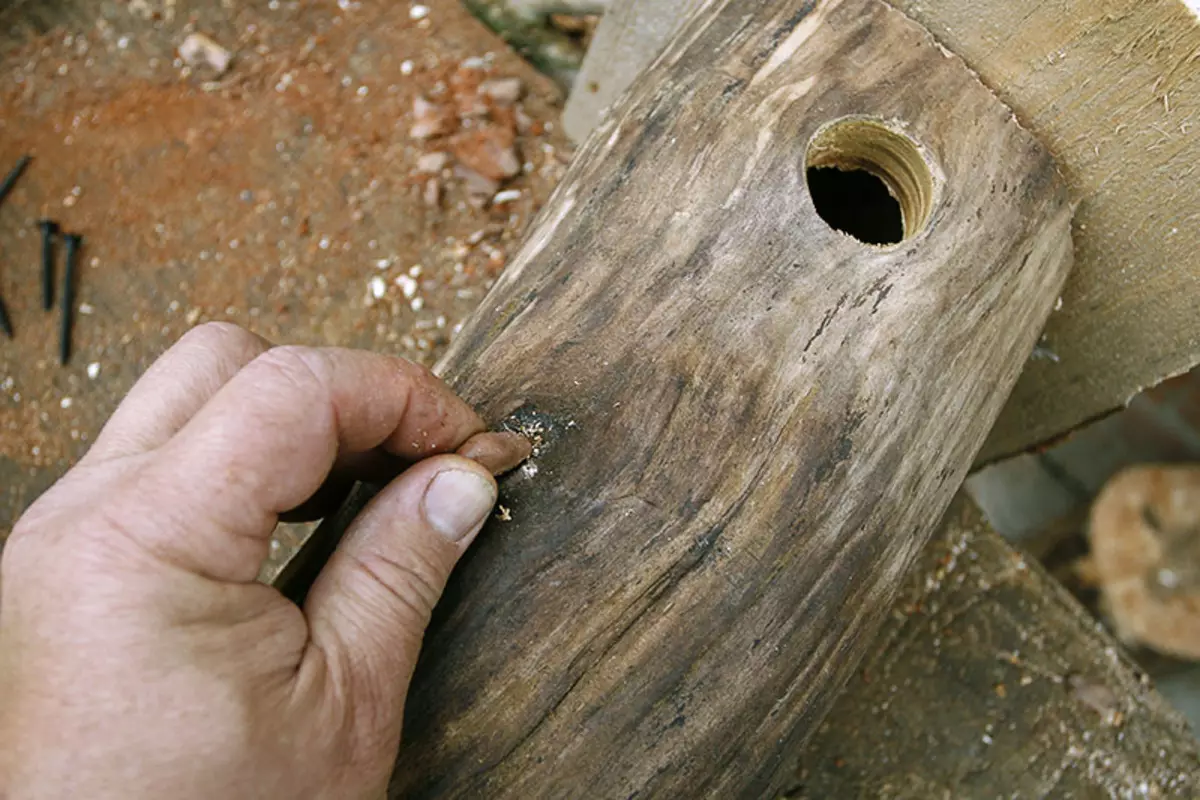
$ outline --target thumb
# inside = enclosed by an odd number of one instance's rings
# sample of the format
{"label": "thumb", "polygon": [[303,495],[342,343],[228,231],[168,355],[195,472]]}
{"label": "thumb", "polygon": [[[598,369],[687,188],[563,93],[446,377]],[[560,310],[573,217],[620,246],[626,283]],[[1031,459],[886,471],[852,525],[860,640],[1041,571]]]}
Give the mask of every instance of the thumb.
{"label": "thumb", "polygon": [[306,657],[324,658],[331,690],[352,705],[351,712],[370,728],[370,737],[398,742],[404,699],[427,623],[454,565],[482,527],[497,499],[497,486],[491,474],[479,464],[461,456],[447,455],[424,459],[391,482],[357,517],[313,586],[305,606],[312,640]]}

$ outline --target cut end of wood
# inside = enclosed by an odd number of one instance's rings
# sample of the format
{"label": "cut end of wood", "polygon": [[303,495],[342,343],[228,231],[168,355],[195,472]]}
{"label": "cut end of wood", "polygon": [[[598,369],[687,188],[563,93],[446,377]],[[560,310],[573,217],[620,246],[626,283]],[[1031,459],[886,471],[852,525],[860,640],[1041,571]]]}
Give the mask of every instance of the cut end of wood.
{"label": "cut end of wood", "polygon": [[[818,131],[809,146],[806,160],[808,187],[818,214],[833,227],[862,241],[873,244],[893,244],[912,238],[924,230],[932,214],[937,186],[929,160],[920,145],[882,120],[863,117],[836,120]],[[889,220],[888,203],[869,202],[870,181],[857,181],[862,190],[854,192],[853,176],[858,171],[877,180],[895,202],[890,214],[898,214],[898,220]],[[821,172],[831,169],[847,174],[837,185]],[[847,191],[860,196],[847,198]]]}

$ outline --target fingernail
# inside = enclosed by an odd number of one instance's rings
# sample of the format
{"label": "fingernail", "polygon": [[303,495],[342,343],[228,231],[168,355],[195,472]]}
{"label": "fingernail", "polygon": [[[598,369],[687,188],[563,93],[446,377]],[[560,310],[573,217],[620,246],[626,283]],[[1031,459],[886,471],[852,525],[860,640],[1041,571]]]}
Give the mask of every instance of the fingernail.
{"label": "fingernail", "polygon": [[439,472],[428,485],[423,500],[423,512],[429,524],[441,534],[452,541],[458,541],[476,532],[481,526],[496,501],[496,492],[494,485],[473,472],[455,469]]}

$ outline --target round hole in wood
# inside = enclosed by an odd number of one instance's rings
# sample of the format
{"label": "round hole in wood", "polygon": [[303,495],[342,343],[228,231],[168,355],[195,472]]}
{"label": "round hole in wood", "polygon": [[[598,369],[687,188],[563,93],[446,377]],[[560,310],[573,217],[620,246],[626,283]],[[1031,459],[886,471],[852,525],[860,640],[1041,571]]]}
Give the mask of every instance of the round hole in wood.
{"label": "round hole in wood", "polygon": [[822,127],[809,144],[806,160],[806,181],[816,211],[831,227],[868,244],[889,245],[908,239],[922,231],[928,222],[933,207],[934,183],[930,168],[915,141],[876,120],[850,117]]}

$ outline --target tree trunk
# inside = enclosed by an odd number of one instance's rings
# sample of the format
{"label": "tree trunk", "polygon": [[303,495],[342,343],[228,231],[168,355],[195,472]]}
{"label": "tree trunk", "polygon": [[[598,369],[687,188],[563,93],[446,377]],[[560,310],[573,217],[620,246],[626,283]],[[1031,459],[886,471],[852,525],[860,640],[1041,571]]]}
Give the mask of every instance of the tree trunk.
{"label": "tree trunk", "polygon": [[[526,431],[539,442],[535,459],[503,484],[504,520],[493,520],[454,577],[430,631],[409,699],[406,736],[392,796],[754,796],[789,785],[786,756],[798,751],[871,641],[906,571],[967,471],[1053,304],[1070,265],[1069,204],[1050,158],[970,71],[907,18],[876,0],[708,5],[583,150],[498,284],[462,332],[442,366],[453,384],[490,419]],[[831,229],[814,210],[805,168],[860,168],[880,178],[899,202],[901,243],[874,247]],[[847,207],[822,207],[835,220]]]}
{"label": "tree trunk", "polygon": [[1200,796],[1200,758],[1195,737],[1118,645],[1046,571],[1011,548],[983,522],[977,507],[961,493],[908,579],[869,655],[807,747],[789,766],[795,782],[785,796],[796,798],[938,798],[947,797],[1094,798],[1192,798]]}
{"label": "tree trunk", "polygon": [[[1059,0],[887,0],[929,30],[939,42],[964,60],[1050,149],[1075,196],[1083,199],[1075,218],[1076,261],[1059,311],[1049,319],[1041,349],[1028,365],[979,456],[982,463],[1041,444],[1126,403],[1132,395],[1199,363],[1200,317],[1192,312],[1197,285],[1193,254],[1200,248],[1200,227],[1194,223],[1200,203],[1200,182],[1195,179],[1200,150],[1195,121],[1200,109],[1200,18],[1182,0]],[[563,116],[570,135],[582,139],[660,50],[694,5],[694,0],[616,0],[596,34]]]}

